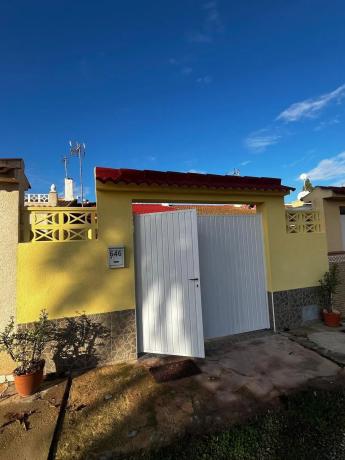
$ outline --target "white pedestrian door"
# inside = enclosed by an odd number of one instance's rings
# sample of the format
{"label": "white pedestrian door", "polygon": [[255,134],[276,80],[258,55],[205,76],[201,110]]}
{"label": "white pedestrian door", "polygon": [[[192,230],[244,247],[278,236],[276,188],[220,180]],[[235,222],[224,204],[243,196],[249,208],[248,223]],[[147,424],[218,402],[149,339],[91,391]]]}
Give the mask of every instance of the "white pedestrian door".
{"label": "white pedestrian door", "polygon": [[211,338],[224,336],[261,329],[270,328],[268,308],[261,215],[222,216],[198,216],[198,227],[200,264],[204,334],[206,338]]}
{"label": "white pedestrian door", "polygon": [[200,287],[199,260],[196,210],[188,210],[137,215],[134,217],[135,221],[136,292],[137,298],[138,338],[138,350],[144,352],[197,357],[204,357],[204,343]]}

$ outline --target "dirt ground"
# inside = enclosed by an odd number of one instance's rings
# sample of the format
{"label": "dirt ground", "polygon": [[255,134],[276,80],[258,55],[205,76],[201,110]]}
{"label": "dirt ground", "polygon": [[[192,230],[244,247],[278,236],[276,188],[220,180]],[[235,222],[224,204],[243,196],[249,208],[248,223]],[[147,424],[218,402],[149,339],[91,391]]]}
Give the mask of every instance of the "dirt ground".
{"label": "dirt ground", "polygon": [[66,379],[63,380],[43,383],[41,391],[30,397],[22,398],[15,393],[14,385],[12,383],[8,388],[4,383],[0,389],[1,398],[0,399],[0,460],[47,460],[50,447],[66,384]]}
{"label": "dirt ground", "polygon": [[164,359],[152,358],[140,360],[135,363],[129,363],[92,370],[74,378],[57,453],[57,459],[107,459],[116,454],[133,452],[142,449],[154,448],[170,443],[186,433],[199,433],[217,430],[250,416],[265,408],[279,404],[280,396],[309,385],[332,385],[335,381],[344,380],[344,371],[337,365],[281,335],[269,335],[237,343],[224,341],[214,342],[205,359],[196,361],[202,370],[202,374],[176,381],[160,384],[155,382],[148,370],[151,365],[161,364]]}

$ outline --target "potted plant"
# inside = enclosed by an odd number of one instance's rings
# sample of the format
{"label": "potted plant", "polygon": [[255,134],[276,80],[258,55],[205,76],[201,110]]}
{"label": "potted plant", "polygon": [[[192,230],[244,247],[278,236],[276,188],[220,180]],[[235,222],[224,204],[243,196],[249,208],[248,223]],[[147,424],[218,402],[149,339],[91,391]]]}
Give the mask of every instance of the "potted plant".
{"label": "potted plant", "polygon": [[338,266],[335,264],[330,266],[330,270],[323,275],[322,279],[319,280],[319,298],[320,304],[323,309],[323,315],[324,323],[328,326],[332,327],[336,327],[340,326],[341,318],[340,311],[333,309],[333,301],[337,286],[339,285],[339,273]]}
{"label": "potted plant", "polygon": [[44,359],[42,358],[43,352],[47,344],[51,340],[52,334],[52,326],[49,324],[47,311],[42,310],[38,321],[29,326],[16,327],[13,317],[0,335],[0,351],[6,352],[18,366],[13,371],[15,387],[19,395],[23,396],[27,396],[36,392],[40,385],[43,379],[43,371],[45,363]]}

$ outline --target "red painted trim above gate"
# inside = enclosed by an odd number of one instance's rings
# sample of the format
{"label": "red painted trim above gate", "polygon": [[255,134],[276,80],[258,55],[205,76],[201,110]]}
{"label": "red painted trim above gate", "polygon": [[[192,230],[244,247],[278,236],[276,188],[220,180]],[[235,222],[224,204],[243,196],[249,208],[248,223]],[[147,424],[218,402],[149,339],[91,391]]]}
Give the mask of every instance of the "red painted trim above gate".
{"label": "red painted trim above gate", "polygon": [[156,171],[148,170],[122,169],[114,169],[110,168],[96,167],[96,179],[102,183],[111,182],[115,184],[128,184],[155,186],[165,186],[186,187],[199,188],[222,189],[254,190],[261,191],[275,191],[287,194],[295,189],[281,184],[281,179],[277,178],[256,177],[207,174]]}

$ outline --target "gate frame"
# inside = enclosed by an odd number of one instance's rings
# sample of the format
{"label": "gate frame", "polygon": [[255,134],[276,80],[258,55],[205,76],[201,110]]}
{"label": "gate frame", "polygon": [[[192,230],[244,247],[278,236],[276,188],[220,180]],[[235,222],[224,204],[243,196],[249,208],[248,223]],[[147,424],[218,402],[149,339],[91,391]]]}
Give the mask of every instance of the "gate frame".
{"label": "gate frame", "polygon": [[[148,185],[147,183],[139,184],[122,182],[118,183],[101,175],[98,178],[96,169],[96,184],[99,237],[105,245],[123,244],[126,248],[126,257],[125,268],[113,274],[114,282],[121,292],[126,292],[126,298],[130,297],[131,301],[124,306],[120,295],[114,302],[115,309],[136,308],[134,257],[133,218],[132,203],[171,203],[194,204],[248,204],[255,205],[258,213],[262,215],[267,287],[270,313],[270,321],[273,327],[273,318],[275,315],[276,327],[279,330],[282,317],[289,306],[285,306],[285,298],[291,291],[304,299],[315,289],[321,276],[328,268],[325,233],[287,235],[286,229],[284,196],[290,192],[286,189],[271,190],[224,188],[212,188],[205,178],[205,185],[192,186]],[[121,170],[108,170],[116,175]]]}

